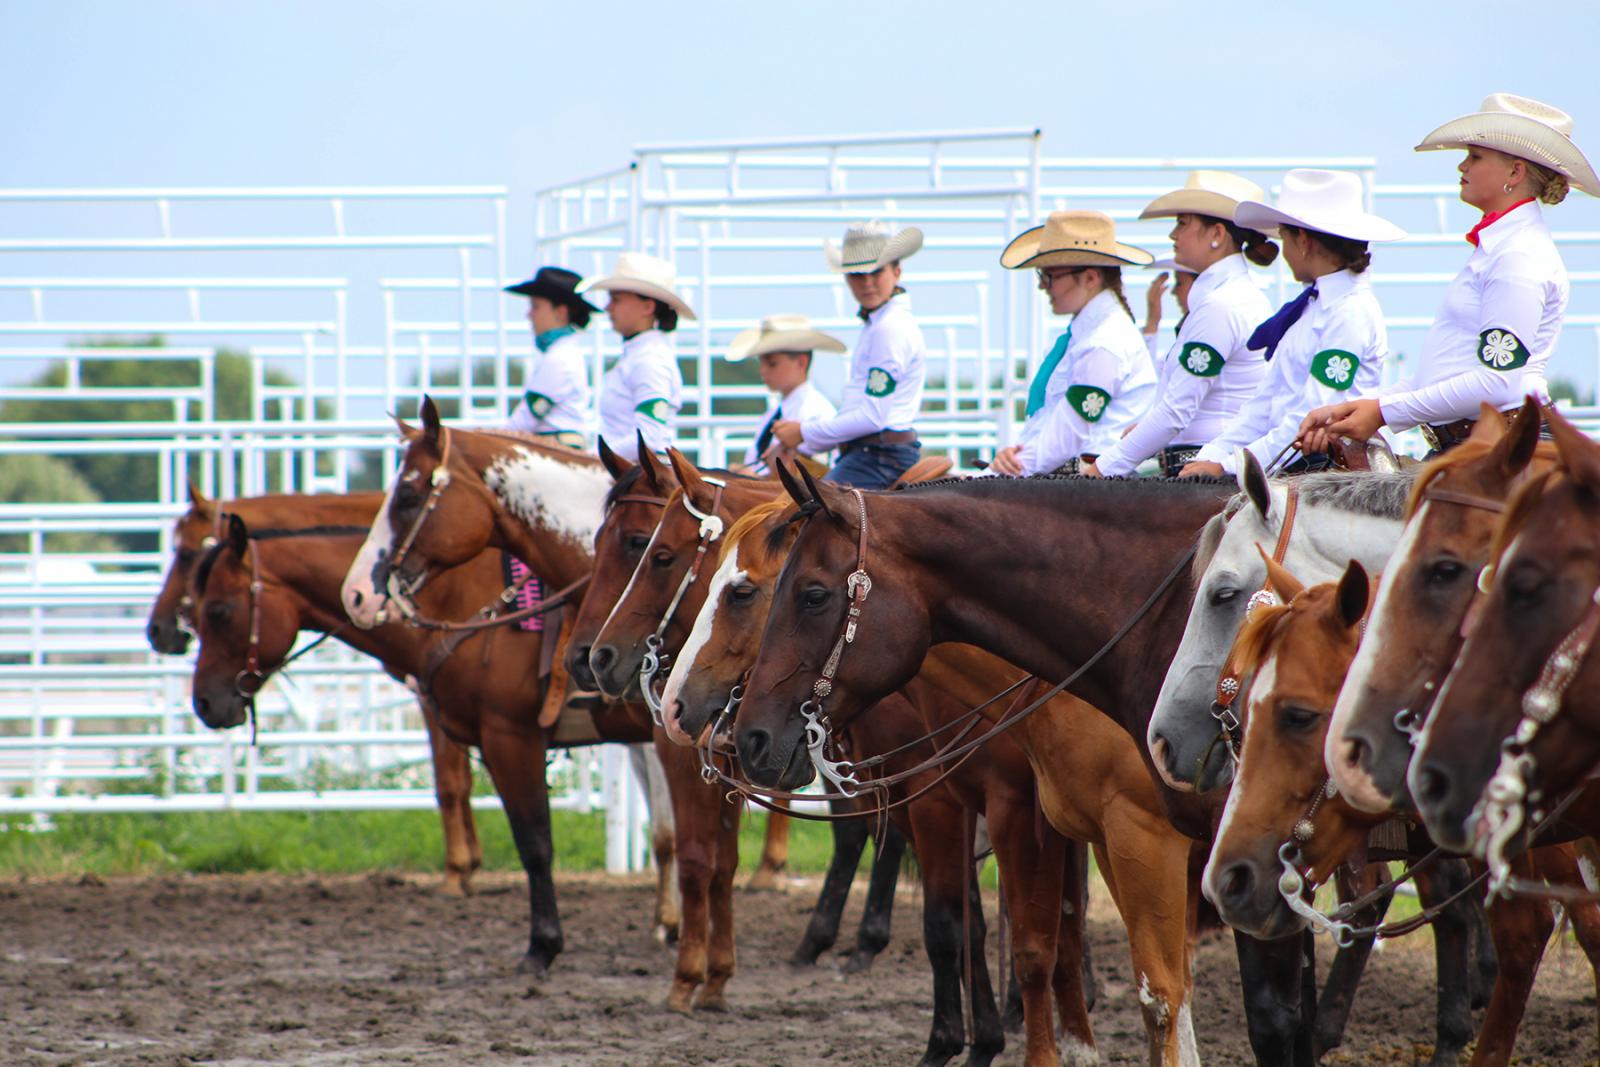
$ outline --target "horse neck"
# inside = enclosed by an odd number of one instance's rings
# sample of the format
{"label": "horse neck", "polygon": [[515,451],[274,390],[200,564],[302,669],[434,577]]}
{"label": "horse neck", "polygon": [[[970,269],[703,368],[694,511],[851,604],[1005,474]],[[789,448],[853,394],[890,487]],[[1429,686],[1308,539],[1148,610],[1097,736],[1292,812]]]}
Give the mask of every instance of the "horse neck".
{"label": "horse neck", "polygon": [[603,467],[534,446],[510,442],[495,442],[483,455],[468,457],[494,503],[495,525],[489,543],[519,556],[550,584],[562,587],[588,574],[594,566],[593,543],[604,516],[604,503],[611,481]]}

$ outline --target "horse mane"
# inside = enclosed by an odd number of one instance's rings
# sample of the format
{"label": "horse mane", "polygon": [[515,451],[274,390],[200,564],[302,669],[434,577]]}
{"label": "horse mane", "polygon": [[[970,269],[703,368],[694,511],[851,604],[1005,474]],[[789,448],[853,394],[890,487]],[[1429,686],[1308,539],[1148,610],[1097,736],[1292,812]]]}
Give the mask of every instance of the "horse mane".
{"label": "horse mane", "polygon": [[197,592],[203,595],[212,572],[222,551],[226,549],[228,544],[226,540],[219,540],[208,548],[196,567],[194,577]]}
{"label": "horse mane", "polygon": [[1382,518],[1399,519],[1403,517],[1416,477],[1414,469],[1394,472],[1322,472],[1300,476],[1291,480],[1299,487],[1300,503]]}
{"label": "horse mane", "polygon": [[1262,605],[1250,613],[1236,637],[1228,659],[1240,676],[1254,672],[1292,621],[1325,611],[1337,593],[1338,582],[1328,582],[1304,589],[1285,605]]}
{"label": "horse mane", "polygon": [[983,477],[954,476],[923,482],[897,485],[891,491],[898,493],[912,493],[955,485],[973,487],[1004,485],[1015,486],[1042,483],[1074,483],[1106,490],[1143,489],[1177,486],[1214,486],[1220,484],[1233,484],[1233,478],[1206,476],[1184,478],[1170,477],[1093,477],[1076,474],[1048,472],[1025,476],[1011,477],[1005,476]]}
{"label": "horse mane", "polygon": [[[786,495],[753,507],[738,518],[727,533],[719,558],[719,563],[740,547],[751,532],[795,505]],[[748,569],[764,570],[784,553],[791,536],[789,524],[781,523],[776,525],[767,538],[761,540],[750,538],[749,550],[754,552]]]}
{"label": "horse mane", "polygon": [[[247,532],[248,541],[260,541],[317,537],[366,537],[370,532],[370,527],[351,525],[321,525],[301,528],[250,528]],[[194,578],[197,592],[203,595],[212,572],[221,554],[228,546],[228,540],[222,539],[208,548],[196,567]]]}

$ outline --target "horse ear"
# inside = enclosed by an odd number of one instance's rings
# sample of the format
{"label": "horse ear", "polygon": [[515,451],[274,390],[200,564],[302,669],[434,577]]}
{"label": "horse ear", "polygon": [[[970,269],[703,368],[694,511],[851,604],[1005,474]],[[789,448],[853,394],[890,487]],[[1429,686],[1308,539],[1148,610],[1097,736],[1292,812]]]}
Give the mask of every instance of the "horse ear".
{"label": "horse ear", "polygon": [[817,483],[807,468],[802,463],[798,468],[810,496],[830,518],[837,518],[836,513],[829,507],[820,490]]}
{"label": "horse ear", "polygon": [[249,536],[247,527],[243,519],[239,515],[230,513],[228,517],[227,544],[229,549],[242,560],[247,555],[249,544]]}
{"label": "horse ear", "polygon": [[632,470],[634,464],[614,452],[601,436],[598,440],[598,451],[601,462],[612,478],[614,482],[620,482],[627,473]]}
{"label": "horse ear", "polygon": [[1270,486],[1265,470],[1253,453],[1246,449],[1241,449],[1237,480],[1239,486],[1255,506],[1264,523],[1270,518],[1272,500]]}
{"label": "horse ear", "polygon": [[665,467],[660,461],[643,443],[641,438],[638,456],[643,480],[657,496],[666,496],[674,485]]}
{"label": "horse ear", "polygon": [[1517,413],[1504,437],[1496,443],[1502,470],[1507,477],[1513,477],[1521,473],[1531,461],[1536,450],[1541,426],[1542,410],[1536,398],[1531,395],[1525,398],[1523,406]]}
{"label": "horse ear", "polygon": [[1595,492],[1600,492],[1600,447],[1558,413],[1550,411],[1547,416],[1549,425],[1564,467],[1573,481]]}
{"label": "horse ear", "polygon": [[809,499],[805,490],[795,479],[792,472],[786,463],[780,458],[774,458],[774,465],[781,483],[797,506],[803,506]]}
{"label": "horse ear", "polygon": [[439,411],[430,395],[424,394],[420,409],[420,416],[422,420],[422,432],[424,438],[430,446],[438,447],[442,429],[442,424]]}
{"label": "horse ear", "polygon": [[197,511],[203,513],[208,509],[210,503],[203,492],[192,478],[187,481],[188,496],[192,507]]}
{"label": "horse ear", "polygon": [[1487,403],[1480,403],[1480,418],[1474,424],[1468,439],[1492,445],[1503,437],[1506,429],[1506,420],[1504,415]]}
{"label": "horse ear", "polygon": [[1303,583],[1281,564],[1274,560],[1261,544],[1257,543],[1257,547],[1267,567],[1267,588],[1275,594],[1283,604],[1287,604],[1304,589]]}
{"label": "horse ear", "polygon": [[398,415],[390,414],[402,439],[408,441],[417,435],[418,431],[416,427]]}
{"label": "horse ear", "polygon": [[669,447],[667,451],[668,459],[675,476],[684,493],[696,507],[703,511],[710,507],[710,502],[705,491],[706,484],[698,468],[674,447]]}
{"label": "horse ear", "polygon": [[1337,600],[1341,619],[1346,630],[1359,625],[1367,611],[1370,595],[1370,578],[1359,561],[1352,559],[1340,580],[1337,589]]}

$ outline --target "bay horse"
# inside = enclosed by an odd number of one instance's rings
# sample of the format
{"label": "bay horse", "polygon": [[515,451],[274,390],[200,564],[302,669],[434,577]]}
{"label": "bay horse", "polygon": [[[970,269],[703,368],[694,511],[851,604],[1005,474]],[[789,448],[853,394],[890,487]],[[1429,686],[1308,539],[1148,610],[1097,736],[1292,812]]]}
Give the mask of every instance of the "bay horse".
{"label": "bay horse", "polygon": [[[1352,561],[1339,581],[1308,587],[1263,552],[1268,588],[1280,603],[1259,605],[1239,633],[1229,659],[1249,682],[1237,772],[1205,875],[1205,891],[1229,924],[1269,937],[1305,928],[1315,887],[1335,875],[1345,878],[1352,855],[1364,850],[1369,831],[1388,816],[1360,811],[1329,786],[1330,779],[1320,759],[1333,705],[1360,642],[1369,604],[1369,581],[1360,563]],[[1471,1061],[1474,1067],[1508,1064],[1537,969],[1556,921],[1549,901],[1510,898],[1491,903],[1489,928],[1501,963]],[[1556,882],[1580,880],[1579,866],[1570,846],[1540,848],[1516,860],[1523,875]],[[1447,1018],[1441,1001],[1440,1028],[1431,1065],[1454,1064],[1473,1031],[1463,994],[1455,1018]],[[1584,903],[1569,906],[1568,915],[1592,968],[1600,951],[1600,907]],[[1419,897],[1425,908],[1444,898],[1436,886],[1418,878]],[[1441,988],[1466,976],[1449,972],[1441,958],[1438,978]]]}
{"label": "bay horse", "polygon": [[[1043,679],[1064,679],[1082,667],[1069,690],[1110,716],[1135,740],[1152,780],[1158,779],[1144,745],[1149,713],[1184,626],[1189,598],[1172,592],[1203,525],[1225,505],[1233,484],[1214,479],[1132,480],[1047,476],[931,483],[892,493],[856,493],[816,485],[805,522],[778,583],[767,628],[734,731],[745,772],[760,784],[787,788],[809,776],[800,709],[809,699],[846,618],[848,575],[864,568],[873,582],[850,644],[833,676],[828,715],[849,713],[904,684],[918,669],[931,645],[943,642],[974,644]],[[1315,948],[1309,936],[1265,943],[1239,933],[1238,943],[1251,1045],[1261,1064],[1313,1063],[1315,988],[1301,964]],[[1164,809],[1178,830],[1207,842],[1220,798],[1175,791],[1157,781]],[[768,709],[766,716],[745,716],[751,707]]]}
{"label": "bay horse", "polygon": [[[601,457],[616,482],[607,499],[607,514],[596,537],[596,560],[588,596],[573,623],[567,669],[585,685],[617,698],[641,699],[639,680],[648,642],[656,642],[655,656],[673,656],[681,646],[705,596],[716,560],[706,554],[718,545],[701,534],[707,514],[727,528],[750,507],[783,492],[774,481],[708,476],[723,485],[718,493],[681,454],[669,449],[670,468],[642,448],[636,466],[616,456],[602,442]],[[833,853],[819,896],[801,940],[789,960],[795,966],[810,966],[835,943],[847,898],[871,830],[865,819],[832,819]],[[843,965],[846,974],[865,971],[889,941],[895,888],[906,843],[901,829],[890,823],[875,848],[868,895],[854,949]],[[716,863],[737,864],[736,851],[717,856]],[[680,483],[690,487],[686,493],[674,495]],[[835,811],[854,810],[847,803]]]}
{"label": "bay horse", "polygon": [[[349,498],[327,495],[244,498],[221,504],[210,501],[192,482],[189,487],[190,508],[175,521],[173,532],[173,557],[151,609],[145,633],[153,651],[176,656],[187,652],[191,635],[187,618],[190,605],[187,588],[193,569],[204,550],[219,539],[225,513],[239,514],[247,523],[286,530],[334,525],[350,514]],[[455,896],[470,895],[472,878],[483,862],[471,804],[472,777],[468,751],[444,735],[430,701],[417,701],[428,733],[435,793],[441,819],[445,848],[443,892]],[[371,493],[367,513],[374,514],[381,496]]]}
{"label": "bay horse", "polygon": [[1494,536],[1488,572],[1478,581],[1483,591],[1464,625],[1468,633],[1420,736],[1407,781],[1419,812],[1440,844],[1489,855],[1490,867],[1539,818],[1578,789],[1600,760],[1600,660],[1589,653],[1600,612],[1600,446],[1556,413],[1547,416],[1558,455],[1559,467],[1517,488]]}

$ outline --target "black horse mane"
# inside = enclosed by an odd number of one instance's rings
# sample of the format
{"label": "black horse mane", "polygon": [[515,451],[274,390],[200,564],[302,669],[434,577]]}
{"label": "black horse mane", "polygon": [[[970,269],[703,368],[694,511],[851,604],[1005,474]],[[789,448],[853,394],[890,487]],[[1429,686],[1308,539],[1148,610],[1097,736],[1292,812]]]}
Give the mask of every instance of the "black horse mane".
{"label": "black horse mane", "polygon": [[[248,530],[249,540],[257,541],[313,537],[341,537],[366,536],[370,531],[369,527],[353,525],[319,525],[305,528],[257,528]],[[212,572],[223,551],[229,546],[227,539],[220,539],[206,550],[196,567],[194,579],[197,591],[203,595]]]}
{"label": "black horse mane", "polygon": [[1188,486],[1212,486],[1222,484],[1234,484],[1234,479],[1227,477],[1201,476],[1185,478],[1169,477],[1102,477],[1098,478],[1075,474],[1050,472],[1018,477],[970,477],[956,476],[898,486],[893,492],[914,493],[929,489],[953,486],[1024,485],[1040,483],[1071,483],[1108,489],[1150,489],[1177,485]]}

